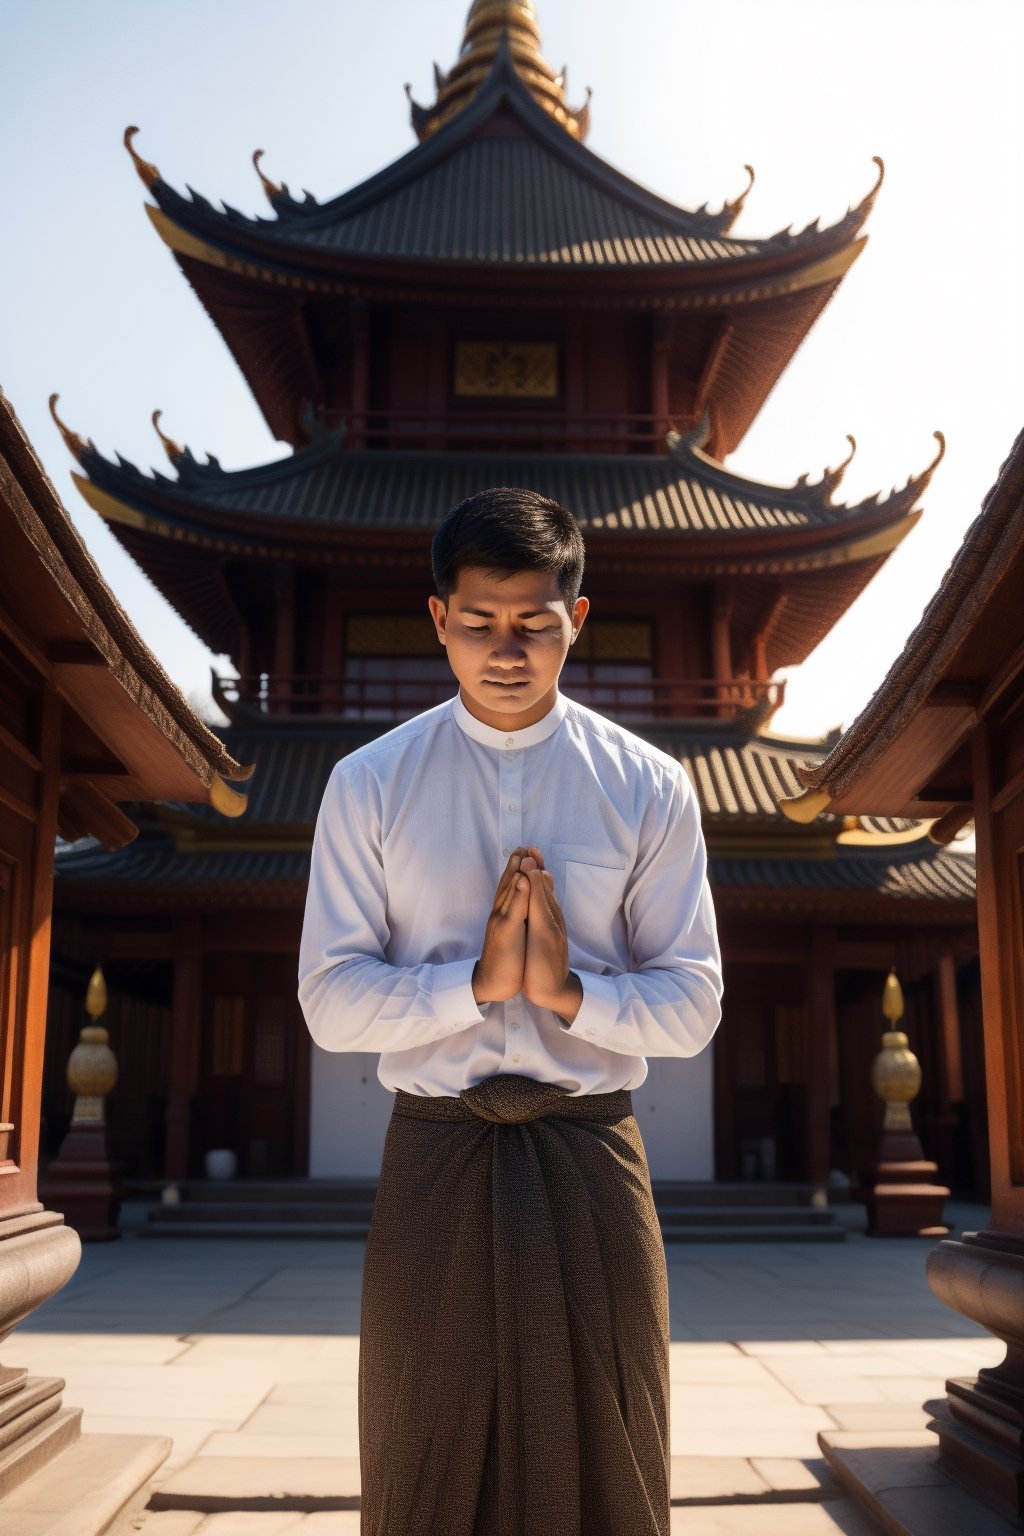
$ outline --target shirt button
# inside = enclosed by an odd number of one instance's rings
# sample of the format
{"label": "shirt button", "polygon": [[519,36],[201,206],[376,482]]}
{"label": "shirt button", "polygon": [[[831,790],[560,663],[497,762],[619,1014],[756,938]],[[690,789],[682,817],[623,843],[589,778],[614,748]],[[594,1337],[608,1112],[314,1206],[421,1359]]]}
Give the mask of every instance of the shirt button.
{"label": "shirt button", "polygon": [[505,738],[505,743],[506,747],[510,747],[514,745],[514,737],[510,736]]}
{"label": "shirt button", "polygon": [[506,847],[502,849],[502,856],[508,858],[510,854],[510,849]]}
{"label": "shirt button", "polygon": [[507,808],[510,812],[514,812],[517,808],[516,802],[508,802]]}
{"label": "shirt button", "polygon": [[594,1030],[589,1028],[585,1030],[585,1034],[589,1037],[593,1037],[594,1033]]}
{"label": "shirt button", "polygon": [[512,1023],[511,1028],[513,1030],[519,1030],[520,1026],[518,1023]]}
{"label": "shirt button", "polygon": [[521,1056],[519,1054],[515,1054],[511,1058],[514,1064],[518,1064],[521,1060]]}

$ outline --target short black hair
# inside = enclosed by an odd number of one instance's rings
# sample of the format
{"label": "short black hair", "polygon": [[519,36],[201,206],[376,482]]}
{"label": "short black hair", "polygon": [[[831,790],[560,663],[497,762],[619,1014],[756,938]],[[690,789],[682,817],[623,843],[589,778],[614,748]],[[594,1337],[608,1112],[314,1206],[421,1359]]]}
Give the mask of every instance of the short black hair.
{"label": "short black hair", "polygon": [[581,589],[584,565],[584,543],[574,516],[556,501],[529,489],[497,486],[466,497],[446,514],[433,537],[431,553],[433,575],[438,595],[445,603],[456,586],[460,569],[472,567],[511,573],[524,570],[549,571],[555,575],[566,609],[570,614]]}

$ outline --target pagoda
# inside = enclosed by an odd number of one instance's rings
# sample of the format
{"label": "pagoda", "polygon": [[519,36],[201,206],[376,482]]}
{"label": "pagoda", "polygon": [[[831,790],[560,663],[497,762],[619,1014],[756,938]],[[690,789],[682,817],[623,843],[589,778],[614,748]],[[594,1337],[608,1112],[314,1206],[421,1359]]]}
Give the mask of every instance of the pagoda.
{"label": "pagoda", "polygon": [[[972,860],[927,840],[925,825],[824,814],[800,827],[781,817],[778,801],[799,791],[796,769],[831,743],[787,740],[770,729],[784,691],[775,674],[806,659],[915,524],[936,461],[889,494],[847,505],[836,499],[847,462],[783,489],[744,478],[726,465],[799,345],[859,256],[882,177],[838,223],[755,238],[733,232],[751,183],[718,210],[685,210],[645,189],[586,148],[590,105],[572,106],[565,75],[545,62],[531,0],[473,0],[455,67],[436,72],[436,103],[410,106],[417,144],[391,166],[326,203],[273,181],[253,155],[270,211],[254,217],[168,185],[127,130],[124,141],[148,194],[146,213],[231,351],[274,436],[293,449],[284,459],[233,472],[173,441],[153,414],[171,469],[148,474],[63,427],[80,492],[199,637],[236,668],[214,682],[228,751],[256,768],[247,816],[229,828],[195,807],[162,806],[132,848],[116,856],[86,842],[64,851],[59,882],[60,944],[70,978],[100,959],[122,1012],[122,1082],[109,1114],[130,1173],[161,1178],[198,1174],[207,1148],[232,1147],[244,1175],[374,1176],[390,1104],[370,1057],[325,1054],[311,1044],[295,1002],[295,966],[312,828],[326,778],[338,756],[452,693],[453,682],[426,611],[431,533],[450,505],[490,484],[523,484],[564,502],[584,530],[591,615],[563,675],[564,690],[679,757],[701,798],[725,958],[726,1015],[713,1050],[692,1061],[654,1061],[636,1101],[655,1179],[800,1180],[819,1188],[873,1146],[875,1109],[869,1081],[879,980],[896,964],[926,1075],[920,1130],[948,1174],[972,1161],[955,1094],[971,1063],[955,1060],[957,984],[969,994],[975,945]],[[54,1010],[51,1114],[59,1119],[57,1067],[66,1026]],[[166,1070],[184,1051],[189,1072]]]}

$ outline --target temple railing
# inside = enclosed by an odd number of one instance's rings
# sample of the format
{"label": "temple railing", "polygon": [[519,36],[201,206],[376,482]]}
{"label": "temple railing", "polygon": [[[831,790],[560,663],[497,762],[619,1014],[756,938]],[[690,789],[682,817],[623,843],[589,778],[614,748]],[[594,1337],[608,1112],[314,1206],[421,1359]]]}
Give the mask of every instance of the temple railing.
{"label": "temple railing", "polygon": [[[295,719],[403,720],[445,701],[455,692],[454,679],[354,678],[297,675],[281,677],[265,673],[238,677],[214,677],[214,699],[230,715],[237,705],[249,712]],[[623,681],[563,676],[559,686],[567,696],[614,718],[654,720],[731,718],[758,705],[773,713],[784,702],[785,680],[771,681],[696,679],[652,679]]]}
{"label": "temple railing", "polygon": [[348,444],[352,447],[381,447],[395,449],[453,449],[461,446],[496,450],[592,452],[662,452],[667,431],[675,424],[667,418],[649,413],[619,413],[605,417],[574,415],[561,410],[521,412],[509,410],[475,409],[458,412],[433,413],[422,411],[368,410],[343,417]]}

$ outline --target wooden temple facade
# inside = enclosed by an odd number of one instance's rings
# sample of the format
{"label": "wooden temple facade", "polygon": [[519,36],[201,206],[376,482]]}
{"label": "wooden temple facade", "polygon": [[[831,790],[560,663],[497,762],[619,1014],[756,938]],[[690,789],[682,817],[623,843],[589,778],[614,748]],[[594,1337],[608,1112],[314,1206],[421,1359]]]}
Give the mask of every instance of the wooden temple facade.
{"label": "wooden temple facade", "polygon": [[[683,210],[645,190],[584,147],[590,108],[572,109],[561,76],[543,61],[532,4],[473,0],[458,64],[439,80],[435,107],[412,107],[418,145],[388,168],[328,203],[293,196],[258,167],[270,215],[252,218],[170,187],[125,134],[153,224],[229,347],[287,458],[232,472],[161,435],[172,472],[144,473],[63,427],[83,496],[211,650],[230,654],[238,674],[215,685],[231,756],[258,766],[247,817],[228,828],[203,811],[167,803],[148,818],[142,838],[118,856],[82,841],[59,860],[60,963],[70,988],[99,958],[107,974],[123,1081],[108,1111],[130,1171],[145,1178],[199,1174],[206,1147],[234,1147],[244,1174],[370,1175],[375,1172],[390,1102],[368,1057],[331,1057],[312,1046],[295,1001],[295,967],[312,824],[330,768],[343,752],[449,695],[454,686],[427,615],[430,535],[446,509],[474,489],[515,482],[557,497],[577,515],[586,539],[592,614],[562,678],[566,691],[679,756],[701,796],[726,967],[725,1018],[713,1050],[692,1062],[655,1062],[636,1102],[656,1177],[826,1181],[833,1167],[852,1174],[873,1143],[877,1114],[868,1083],[883,976],[897,965],[927,1082],[919,1116],[926,1145],[955,1183],[971,1184],[984,1167],[959,1107],[980,1097],[973,861],[927,839],[924,823],[825,814],[800,827],[780,815],[779,798],[799,792],[796,764],[825,754],[830,742],[789,741],[770,729],[783,692],[775,674],[808,656],[917,521],[933,464],[887,496],[848,505],[836,499],[845,465],[782,489],[743,479],[724,463],[861,250],[877,186],[837,224],[753,239],[733,233],[745,193],[715,212]],[[68,1017],[57,999],[46,1104],[56,1138]]]}
{"label": "wooden temple facade", "polygon": [[[146,1500],[145,1485],[172,1448],[170,1439],[143,1435],[82,1433],[82,1409],[63,1402],[64,1380],[57,1375],[33,1375],[17,1361],[21,1343],[7,1336],[67,1283],[78,1265],[81,1248],[72,1206],[53,1208],[38,1178],[55,846],[58,838],[90,842],[111,852],[130,842],[138,829],[118,802],[173,798],[235,815],[245,810],[245,795],[228,784],[249,777],[189,707],[122,611],[72,525],[7,399],[0,390],[0,812],[0,1444],[0,1531],[73,1531],[76,1536],[100,1536],[120,1513],[136,1514]],[[83,1095],[79,1126],[97,1131],[102,1124],[102,1100]],[[80,1159],[81,1189],[95,1191],[102,1168]]]}

